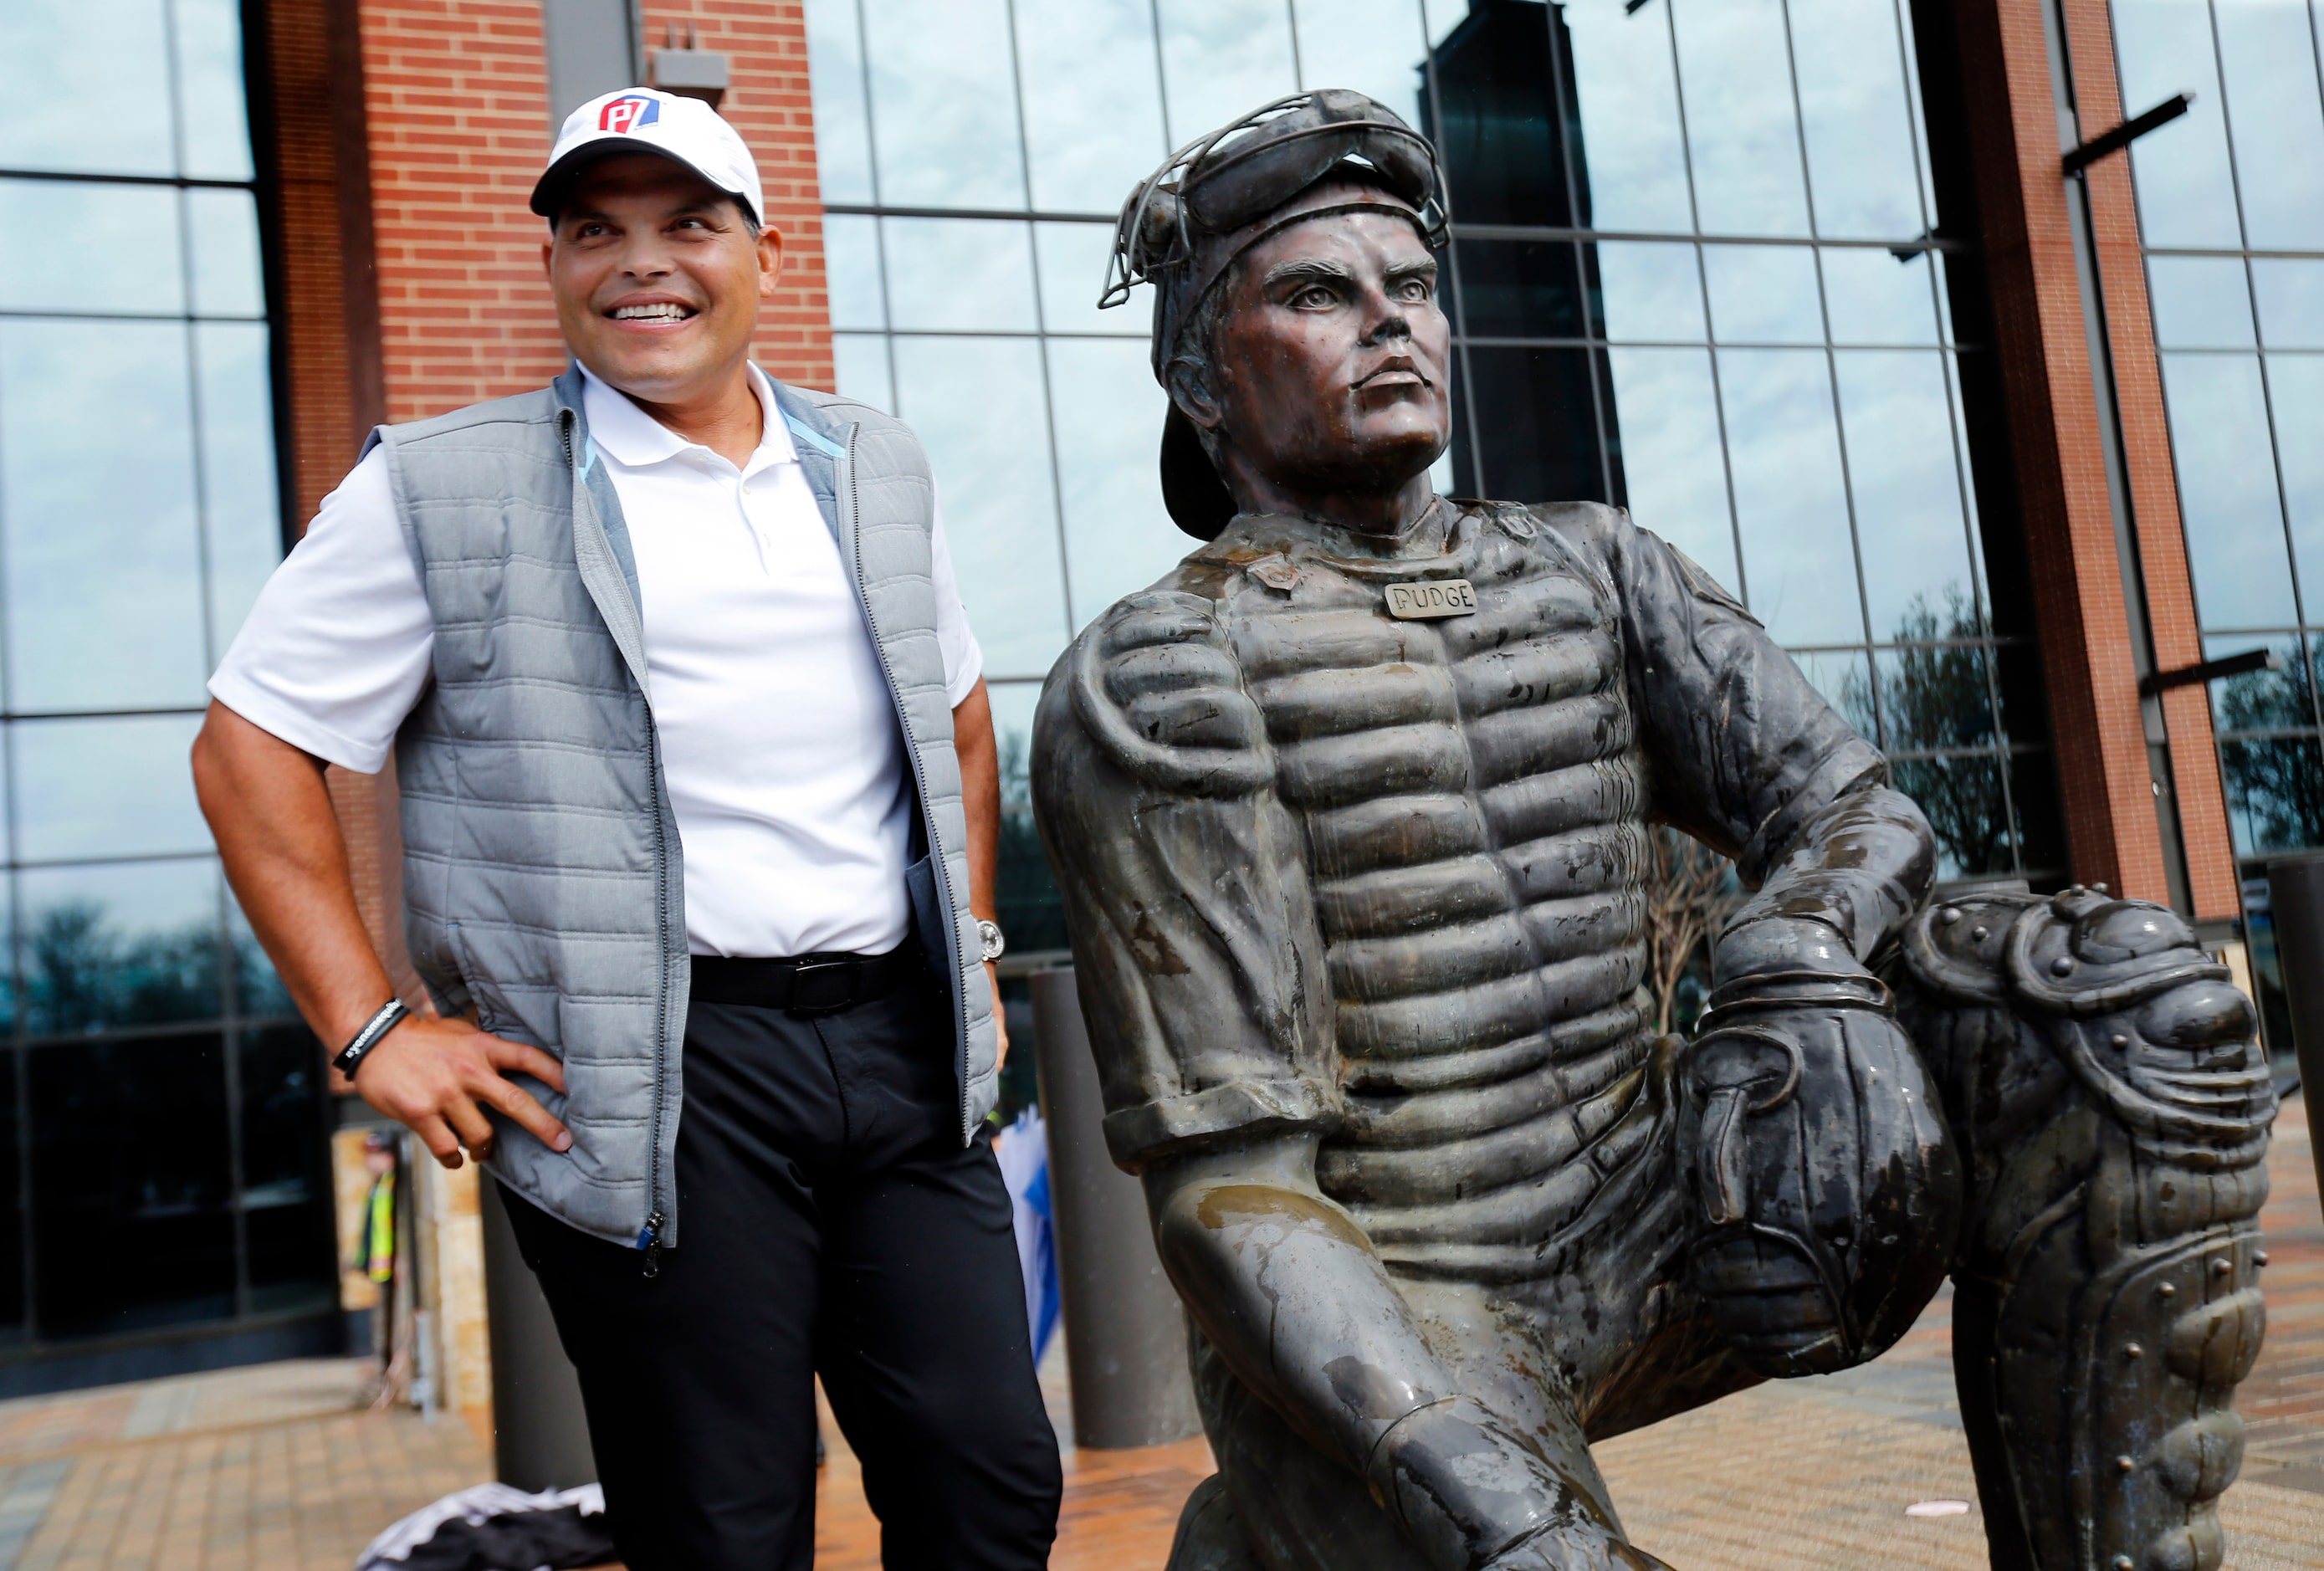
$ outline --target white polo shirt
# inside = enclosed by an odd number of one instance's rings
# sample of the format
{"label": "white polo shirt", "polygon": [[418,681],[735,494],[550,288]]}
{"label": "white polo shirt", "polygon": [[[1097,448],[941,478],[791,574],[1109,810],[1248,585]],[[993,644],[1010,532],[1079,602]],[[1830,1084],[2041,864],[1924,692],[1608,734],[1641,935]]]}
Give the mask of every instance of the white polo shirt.
{"label": "white polo shirt", "polygon": [[[743,468],[676,434],[585,369],[584,405],[591,437],[620,500],[637,568],[652,710],[684,857],[687,928],[694,954],[776,957],[822,951],[886,952],[906,938],[909,918],[904,875],[911,816],[908,760],[881,664],[838,550],[807,482],[765,377],[752,368],[764,416],[762,440]],[[272,577],[208,687],[218,702],[302,750],[358,772],[377,772],[430,675],[433,621],[392,501],[383,455],[374,450],[323,504],[306,536]],[[950,702],[963,702],[981,675],[981,653],[966,623],[939,516],[933,535],[933,572]]]}

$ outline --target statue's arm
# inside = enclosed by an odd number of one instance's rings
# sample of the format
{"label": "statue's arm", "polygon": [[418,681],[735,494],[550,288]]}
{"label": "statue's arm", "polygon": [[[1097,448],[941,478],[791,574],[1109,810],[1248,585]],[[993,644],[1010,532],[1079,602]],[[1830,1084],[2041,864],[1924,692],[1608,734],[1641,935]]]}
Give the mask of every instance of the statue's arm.
{"label": "statue's arm", "polygon": [[1886,762],[1814,688],[1760,624],[1691,560],[1649,532],[1608,513],[1596,521],[1623,600],[1627,663],[1654,770],[1655,811],[1669,822],[1733,858],[1753,898],[1728,926],[1715,958],[1716,981],[1802,969],[1855,975],[1923,900],[1934,873],[1933,842],[1925,818],[1909,798],[1889,787]]}
{"label": "statue's arm", "polygon": [[1314,1185],[1316,1136],[1299,1134],[1176,1155],[1151,1163],[1143,1174],[1164,1266],[1202,1332],[1235,1376],[1314,1446],[1360,1477],[1433,1564],[1448,1571],[1565,1566],[1577,1555],[1613,1567],[1655,1565],[1631,1553],[1588,1495],[1483,1402],[1462,1391],[1456,1376],[1431,1347],[1362,1231]]}

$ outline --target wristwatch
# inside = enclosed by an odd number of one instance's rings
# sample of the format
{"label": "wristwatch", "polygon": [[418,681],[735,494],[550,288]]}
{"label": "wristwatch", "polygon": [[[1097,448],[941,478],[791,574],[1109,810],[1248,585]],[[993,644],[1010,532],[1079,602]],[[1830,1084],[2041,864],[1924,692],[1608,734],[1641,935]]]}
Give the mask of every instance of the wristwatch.
{"label": "wristwatch", "polygon": [[981,961],[989,964],[1000,959],[1006,951],[1006,940],[998,923],[979,918],[977,925],[981,939]]}

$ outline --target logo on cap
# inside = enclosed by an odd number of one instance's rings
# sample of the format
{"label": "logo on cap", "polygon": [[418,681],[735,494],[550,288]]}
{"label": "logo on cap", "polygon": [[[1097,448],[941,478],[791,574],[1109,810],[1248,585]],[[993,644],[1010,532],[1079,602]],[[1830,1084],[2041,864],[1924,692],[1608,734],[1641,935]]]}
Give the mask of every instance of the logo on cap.
{"label": "logo on cap", "polygon": [[601,110],[598,128],[602,131],[624,133],[658,121],[660,107],[659,100],[643,95],[632,94],[611,100]]}

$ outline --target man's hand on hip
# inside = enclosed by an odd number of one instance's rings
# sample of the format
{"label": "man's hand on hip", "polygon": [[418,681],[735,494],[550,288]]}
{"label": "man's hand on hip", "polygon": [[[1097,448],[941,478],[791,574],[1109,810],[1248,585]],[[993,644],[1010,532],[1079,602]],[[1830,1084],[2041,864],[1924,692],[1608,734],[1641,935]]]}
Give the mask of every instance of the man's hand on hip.
{"label": "man's hand on hip", "polygon": [[572,1135],[536,1098],[506,1077],[511,1072],[529,1075],[562,1093],[565,1087],[562,1064],[543,1050],[490,1035],[464,1020],[413,1016],[401,1021],[358,1064],[354,1087],[374,1110],[410,1128],[447,1169],[462,1166],[462,1147],[481,1161],[490,1154],[494,1131],[484,1109],[495,1108],[561,1153],[572,1146]]}
{"label": "man's hand on hip", "polygon": [[1001,999],[997,965],[986,961],[985,966],[991,989],[992,1018],[996,1033],[995,1075],[1004,1067],[1010,1047],[1010,1039],[1004,1005]]}

